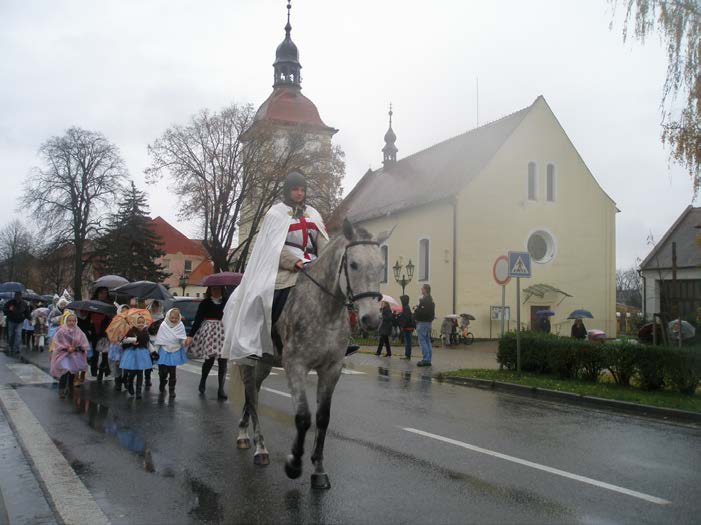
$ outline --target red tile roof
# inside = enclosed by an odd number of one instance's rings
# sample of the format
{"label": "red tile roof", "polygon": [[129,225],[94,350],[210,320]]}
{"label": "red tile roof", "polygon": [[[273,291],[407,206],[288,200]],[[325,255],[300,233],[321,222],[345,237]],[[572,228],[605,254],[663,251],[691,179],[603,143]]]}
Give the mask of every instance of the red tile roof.
{"label": "red tile roof", "polygon": [[201,280],[206,276],[214,273],[213,265],[211,261],[204,259],[188,276],[188,285],[198,285]]}
{"label": "red tile roof", "polygon": [[278,123],[302,125],[327,131],[333,134],[337,131],[333,128],[326,125],[321,119],[318,111],[313,102],[303,95],[298,88],[287,86],[282,86],[275,89],[265,102],[261,105],[256,114],[255,121],[272,121]]}
{"label": "red tile roof", "polygon": [[199,241],[192,240],[188,238],[178,230],[159,216],[151,221],[151,229],[162,239],[161,248],[167,254],[174,254],[179,252],[185,255],[195,255],[207,258],[208,256],[207,252]]}

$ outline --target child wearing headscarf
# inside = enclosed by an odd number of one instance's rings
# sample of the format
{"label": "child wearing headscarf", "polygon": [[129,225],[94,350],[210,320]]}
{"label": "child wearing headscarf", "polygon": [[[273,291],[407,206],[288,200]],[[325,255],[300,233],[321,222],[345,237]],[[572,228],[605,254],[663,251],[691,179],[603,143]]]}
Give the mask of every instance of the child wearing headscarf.
{"label": "child wearing headscarf", "polygon": [[[142,398],[142,388],[144,376],[144,370],[149,369],[153,366],[149,350],[149,337],[145,316],[138,316],[136,320],[136,325],[130,328],[122,341],[123,353],[120,362],[120,366],[123,371],[123,376],[126,375],[126,388],[131,398],[135,396],[137,400]],[[136,377],[136,391],[134,388],[134,380]]]}
{"label": "child wearing headscarf", "polygon": [[[120,363],[123,352],[122,344],[121,341],[111,341],[109,346],[108,353],[109,367],[115,372],[115,391],[121,391],[123,385],[126,387],[124,374],[122,368],[120,367]],[[117,310],[117,316],[129,309],[129,305],[120,305]]]}
{"label": "child wearing headscarf", "polygon": [[159,369],[159,378],[160,380],[159,391],[164,394],[166,384],[168,384],[170,397],[175,397],[176,373],[176,367],[187,362],[187,358],[186,351],[184,346],[187,336],[180,311],[176,308],[172,308],[167,312],[163,321],[160,325],[154,343],[158,350],[159,358],[157,362]]}
{"label": "child wearing headscarf", "polygon": [[62,324],[57,330],[53,338],[53,349],[50,370],[51,375],[59,379],[59,397],[64,399],[66,390],[73,382],[73,376],[86,370],[88,365],[86,353],[89,344],[86,335],[77,325],[78,319],[74,313],[67,311]]}

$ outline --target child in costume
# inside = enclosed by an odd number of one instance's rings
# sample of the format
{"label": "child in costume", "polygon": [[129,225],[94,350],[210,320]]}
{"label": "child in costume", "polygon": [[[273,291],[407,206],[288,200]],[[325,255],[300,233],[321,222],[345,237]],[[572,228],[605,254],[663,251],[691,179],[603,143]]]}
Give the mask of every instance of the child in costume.
{"label": "child in costume", "polygon": [[187,357],[184,345],[186,341],[187,336],[180,311],[176,308],[168,310],[163,321],[160,325],[154,343],[158,350],[159,358],[157,362],[159,369],[159,376],[160,380],[159,391],[164,394],[166,384],[168,384],[170,397],[175,397],[176,373],[176,367],[187,362]]}
{"label": "child in costume", "polygon": [[[115,376],[115,391],[121,391],[123,384],[125,387],[125,379],[122,368],[120,367],[120,363],[123,352],[121,340],[110,341],[108,352],[109,367],[114,371]],[[121,314],[129,309],[129,305],[120,305],[117,310],[117,315]]]}
{"label": "child in costume", "polygon": [[[145,316],[138,316],[135,325],[130,329],[122,341],[123,350],[123,354],[120,361],[120,367],[123,371],[123,376],[126,375],[126,388],[131,398],[135,396],[137,400],[142,398],[142,388],[144,376],[144,370],[152,368],[152,363],[149,348],[149,336]],[[134,379],[136,379],[136,391],[134,388]]]}
{"label": "child in costume", "polygon": [[73,377],[77,374],[86,370],[88,365],[86,353],[89,344],[86,335],[77,325],[77,316],[68,310],[64,315],[64,321],[53,336],[50,374],[59,379],[59,397],[64,399],[66,390],[73,384]]}

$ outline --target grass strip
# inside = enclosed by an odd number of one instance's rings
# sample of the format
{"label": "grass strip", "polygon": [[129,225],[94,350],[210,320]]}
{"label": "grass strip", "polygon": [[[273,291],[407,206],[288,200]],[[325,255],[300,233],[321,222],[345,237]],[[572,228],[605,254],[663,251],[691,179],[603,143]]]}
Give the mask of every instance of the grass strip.
{"label": "grass strip", "polygon": [[515,371],[486,369],[462,369],[441,373],[440,376],[447,377],[465,377],[505,382],[578,394],[660,407],[687,410],[701,413],[701,397],[698,393],[691,396],[672,391],[646,391],[605,382],[594,383],[577,380],[562,379],[552,376],[529,373],[524,372],[519,375]]}

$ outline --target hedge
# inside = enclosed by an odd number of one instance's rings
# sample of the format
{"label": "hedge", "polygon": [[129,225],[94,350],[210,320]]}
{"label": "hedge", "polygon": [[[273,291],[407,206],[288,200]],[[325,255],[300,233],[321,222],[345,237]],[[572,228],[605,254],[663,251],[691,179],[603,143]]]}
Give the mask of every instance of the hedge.
{"label": "hedge", "polygon": [[[680,349],[676,347],[648,346],[626,342],[591,343],[586,341],[536,332],[521,332],[521,371],[556,375],[564,379],[580,379],[594,382],[598,381],[604,371],[609,371],[615,382],[628,387],[633,377],[642,390],[656,390],[668,387],[686,394],[693,394],[701,380],[701,347],[688,347]],[[516,332],[508,332],[500,339],[497,360],[504,367],[510,370],[516,370]]]}

